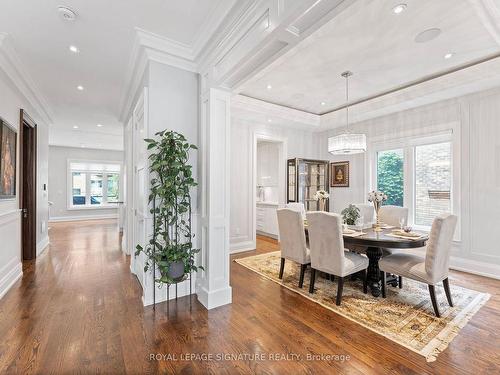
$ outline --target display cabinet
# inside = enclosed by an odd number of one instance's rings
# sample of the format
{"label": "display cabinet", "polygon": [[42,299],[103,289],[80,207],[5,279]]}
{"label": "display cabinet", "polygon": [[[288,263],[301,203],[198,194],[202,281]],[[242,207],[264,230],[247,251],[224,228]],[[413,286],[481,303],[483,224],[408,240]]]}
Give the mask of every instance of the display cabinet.
{"label": "display cabinet", "polygon": [[[296,158],[287,160],[287,203],[294,202],[300,202],[304,204],[306,211],[319,211],[319,204],[314,198],[315,193],[319,190],[329,191],[329,161],[321,160],[302,159]],[[329,212],[329,200],[327,200],[325,209]]]}

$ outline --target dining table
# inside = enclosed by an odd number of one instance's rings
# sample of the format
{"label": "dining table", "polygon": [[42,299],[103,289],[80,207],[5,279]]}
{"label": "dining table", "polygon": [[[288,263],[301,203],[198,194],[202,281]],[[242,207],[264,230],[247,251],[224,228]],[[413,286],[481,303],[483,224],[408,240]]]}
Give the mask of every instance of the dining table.
{"label": "dining table", "polygon": [[[343,234],[343,238],[345,247],[355,252],[366,254],[369,260],[369,265],[367,271],[367,283],[373,297],[379,297],[381,293],[381,275],[379,267],[379,261],[384,254],[389,255],[384,249],[401,249],[401,251],[424,247],[429,239],[428,234],[422,232],[414,233],[419,235],[414,237],[405,237],[405,235],[397,234],[394,227],[386,226],[379,230],[375,230],[375,228],[366,228],[358,230],[346,230]],[[396,286],[400,279],[390,275],[387,279],[387,283]],[[305,226],[306,236],[308,236],[308,226],[305,221]]]}
{"label": "dining table", "polygon": [[[407,238],[403,235],[394,233],[394,227],[388,227],[377,232],[374,228],[368,228],[352,233],[343,233],[344,245],[348,248],[352,244],[354,251],[366,254],[369,260],[369,265],[367,271],[367,279],[371,294],[375,297],[379,297],[381,293],[381,273],[379,267],[379,260],[388,252],[384,252],[385,248],[405,250],[424,247],[429,239],[428,234],[419,232],[417,236]],[[397,286],[397,279],[391,278],[387,282]]]}

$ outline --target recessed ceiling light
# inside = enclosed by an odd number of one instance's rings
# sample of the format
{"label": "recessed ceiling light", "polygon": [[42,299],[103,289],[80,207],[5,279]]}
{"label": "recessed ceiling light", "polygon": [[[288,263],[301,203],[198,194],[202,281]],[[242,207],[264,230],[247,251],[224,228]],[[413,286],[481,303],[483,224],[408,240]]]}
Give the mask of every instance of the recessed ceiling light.
{"label": "recessed ceiling light", "polygon": [[396,14],[400,14],[406,10],[407,6],[408,5],[403,3],[398,5],[397,5],[393,8],[393,12]]}
{"label": "recessed ceiling light", "polygon": [[438,37],[441,33],[441,29],[437,28],[432,28],[430,29],[424,30],[424,31],[418,34],[415,38],[415,42],[419,43],[423,43],[428,42]]}
{"label": "recessed ceiling light", "polygon": [[270,123],[272,122],[272,119],[271,120],[270,118],[266,120]]}
{"label": "recessed ceiling light", "polygon": [[78,129],[79,128],[76,124],[75,126],[74,124],[73,129]]}
{"label": "recessed ceiling light", "polygon": [[267,87],[268,90],[271,90],[272,89],[272,85],[268,84]]}
{"label": "recessed ceiling light", "polygon": [[454,53],[448,53],[444,55],[445,60],[446,59],[449,59],[453,57],[454,55]]}
{"label": "recessed ceiling light", "polygon": [[325,106],[326,104],[326,102],[321,102],[321,104],[320,102],[321,106]]}
{"label": "recessed ceiling light", "polygon": [[70,51],[74,53],[78,53],[80,52],[79,48],[73,45],[70,45],[69,48]]}
{"label": "recessed ceiling light", "polygon": [[77,85],[77,89],[80,91],[83,91],[84,89],[84,87],[80,85],[78,87]]}
{"label": "recessed ceiling light", "polygon": [[103,125],[101,124],[97,124],[97,127],[103,127]]}

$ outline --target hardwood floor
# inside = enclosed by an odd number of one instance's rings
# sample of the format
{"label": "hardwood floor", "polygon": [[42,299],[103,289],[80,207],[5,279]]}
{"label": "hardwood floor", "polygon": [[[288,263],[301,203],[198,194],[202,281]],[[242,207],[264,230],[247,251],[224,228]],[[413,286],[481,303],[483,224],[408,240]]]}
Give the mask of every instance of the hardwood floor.
{"label": "hardwood floor", "polygon": [[[452,273],[454,283],[492,294],[492,298],[472,319],[434,363],[426,363],[424,358],[274,283],[235,263],[231,262],[231,282],[233,289],[233,304],[207,312],[193,297],[191,310],[188,296],[171,302],[168,311],[166,303],[157,305],[156,311],[142,306],[140,285],[129,269],[129,260],[120,251],[116,223],[111,220],[51,224],[51,246],[34,262],[25,263],[24,275],[0,302],[0,373],[66,374],[71,373],[134,374],[151,373],[202,373],[225,374],[247,373],[270,374],[369,374],[373,373],[440,374],[500,373],[500,281],[456,272]],[[235,258],[278,249],[276,241],[259,237],[257,251],[238,254]],[[234,356],[240,354],[241,358],[218,361],[200,358],[185,358],[191,353],[206,354],[216,357],[223,353]],[[307,360],[307,354],[350,356],[343,361],[327,360]],[[276,355],[277,359],[288,354],[287,360],[250,360],[249,354]],[[159,360],[151,360],[150,355],[167,356]]]}

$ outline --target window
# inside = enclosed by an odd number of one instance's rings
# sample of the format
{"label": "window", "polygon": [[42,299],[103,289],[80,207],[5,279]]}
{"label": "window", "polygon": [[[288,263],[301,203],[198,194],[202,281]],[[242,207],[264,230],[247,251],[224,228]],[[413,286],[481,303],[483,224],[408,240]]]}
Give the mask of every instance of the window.
{"label": "window", "polygon": [[68,174],[70,183],[69,187],[70,191],[69,208],[92,208],[105,207],[117,203],[119,199],[120,169],[120,165],[96,162],[82,161],[68,161]]}
{"label": "window", "polygon": [[391,205],[404,206],[409,208],[409,224],[419,229],[430,229],[434,218],[441,213],[453,212],[453,167],[452,134],[444,134],[417,138],[406,138],[396,141],[373,143],[371,157],[373,170],[372,179],[372,186],[388,195],[388,201],[384,204]]}
{"label": "window", "polygon": [[384,192],[388,197],[386,204],[390,205],[403,206],[404,190],[404,156],[403,149],[395,149],[397,150],[381,151],[377,152],[377,189]]}
{"label": "window", "polygon": [[431,226],[434,217],[441,213],[451,211],[451,188],[452,182],[451,159],[451,143],[444,143],[425,145],[415,147],[415,225]]}

